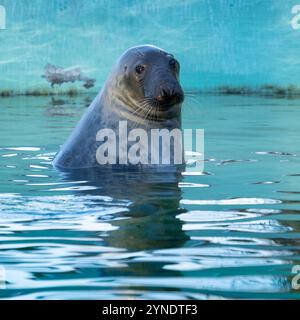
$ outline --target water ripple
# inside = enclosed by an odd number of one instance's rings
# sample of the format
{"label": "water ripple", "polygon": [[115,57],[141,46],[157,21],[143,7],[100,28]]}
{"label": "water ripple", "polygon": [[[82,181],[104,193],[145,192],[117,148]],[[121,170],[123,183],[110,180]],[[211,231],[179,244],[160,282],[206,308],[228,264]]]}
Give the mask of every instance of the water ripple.
{"label": "water ripple", "polygon": [[232,199],[211,200],[192,200],[184,199],[180,201],[181,204],[190,205],[249,205],[274,204],[279,204],[283,202],[280,200],[273,199],[257,198],[234,198]]}

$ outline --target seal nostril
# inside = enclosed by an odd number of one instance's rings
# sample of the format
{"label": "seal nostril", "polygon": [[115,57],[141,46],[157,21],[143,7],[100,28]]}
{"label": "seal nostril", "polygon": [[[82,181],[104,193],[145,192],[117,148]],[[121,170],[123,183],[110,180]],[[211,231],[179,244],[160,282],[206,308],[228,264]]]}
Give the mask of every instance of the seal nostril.
{"label": "seal nostril", "polygon": [[162,89],[162,96],[164,97],[168,97],[169,96],[168,92],[164,89]]}
{"label": "seal nostril", "polygon": [[181,88],[176,82],[169,80],[170,81],[166,80],[163,79],[159,84],[158,91],[156,94],[155,99],[156,103],[163,107],[170,107],[176,104],[183,102],[184,98],[183,93]]}

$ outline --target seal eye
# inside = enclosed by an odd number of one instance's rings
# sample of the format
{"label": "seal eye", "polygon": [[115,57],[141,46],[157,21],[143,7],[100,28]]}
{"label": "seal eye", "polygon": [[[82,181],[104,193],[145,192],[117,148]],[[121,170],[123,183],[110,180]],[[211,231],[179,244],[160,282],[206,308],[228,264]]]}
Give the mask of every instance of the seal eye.
{"label": "seal eye", "polygon": [[138,74],[144,73],[143,72],[145,69],[146,68],[142,65],[138,65],[138,67],[137,65],[135,69]]}
{"label": "seal eye", "polygon": [[175,59],[171,59],[169,62],[169,64],[172,68],[176,67],[176,60]]}

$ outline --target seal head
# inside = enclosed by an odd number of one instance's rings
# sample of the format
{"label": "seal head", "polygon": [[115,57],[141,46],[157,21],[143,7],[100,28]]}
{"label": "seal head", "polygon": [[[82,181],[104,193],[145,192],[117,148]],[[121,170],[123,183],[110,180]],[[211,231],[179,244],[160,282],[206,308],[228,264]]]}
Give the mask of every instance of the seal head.
{"label": "seal head", "polygon": [[[172,55],[159,48],[149,45],[145,45],[132,48],[126,51],[119,60],[109,80],[110,86],[113,90],[112,95],[119,99],[120,104],[124,104],[126,109],[146,120],[163,121],[164,119],[177,116],[179,110],[177,110],[184,98],[184,94],[179,82],[180,63]],[[177,106],[176,110],[175,115],[172,107]]]}

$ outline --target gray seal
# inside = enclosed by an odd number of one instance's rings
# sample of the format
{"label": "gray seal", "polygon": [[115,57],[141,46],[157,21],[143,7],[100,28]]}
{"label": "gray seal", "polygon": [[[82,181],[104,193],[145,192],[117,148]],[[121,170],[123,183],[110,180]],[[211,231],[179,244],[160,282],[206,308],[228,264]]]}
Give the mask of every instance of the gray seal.
{"label": "gray seal", "polygon": [[121,121],[127,121],[128,130],[133,128],[154,129],[166,128],[170,130],[176,128],[181,128],[181,105],[184,99],[184,94],[179,81],[180,64],[173,55],[160,48],[150,45],[143,45],[128,49],[118,60],[100,92],[88,108],[72,133],[55,157],[53,163],[56,168],[67,169],[91,168],[100,166],[95,155],[100,144],[96,137],[98,130],[106,128],[116,129]]}

